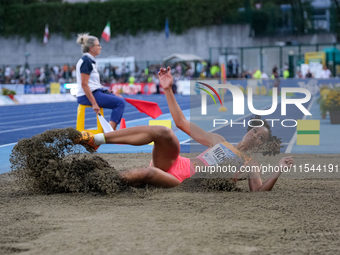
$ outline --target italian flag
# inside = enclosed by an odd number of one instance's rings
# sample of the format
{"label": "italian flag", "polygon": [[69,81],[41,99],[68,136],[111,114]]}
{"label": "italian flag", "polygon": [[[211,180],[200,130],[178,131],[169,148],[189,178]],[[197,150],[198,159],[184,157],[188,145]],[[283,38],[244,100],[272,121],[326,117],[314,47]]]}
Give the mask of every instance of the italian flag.
{"label": "italian flag", "polygon": [[48,44],[47,43],[49,39],[49,33],[48,24],[46,24],[45,29],[45,31],[43,41],[44,44]]}
{"label": "italian flag", "polygon": [[105,28],[104,29],[104,30],[101,35],[101,36],[104,40],[108,42],[110,39],[111,34],[110,29],[110,22],[108,22]]}

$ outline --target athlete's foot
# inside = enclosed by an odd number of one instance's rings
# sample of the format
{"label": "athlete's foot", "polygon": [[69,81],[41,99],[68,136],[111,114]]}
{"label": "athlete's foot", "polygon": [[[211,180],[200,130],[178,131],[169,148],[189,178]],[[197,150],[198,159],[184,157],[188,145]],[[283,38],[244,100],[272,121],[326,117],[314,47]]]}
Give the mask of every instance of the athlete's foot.
{"label": "athlete's foot", "polygon": [[91,147],[95,150],[97,150],[99,147],[99,145],[96,145],[94,139],[94,134],[88,131],[83,131],[81,132],[82,136],[80,138],[75,140],[74,142],[78,144],[85,145],[89,145]]}

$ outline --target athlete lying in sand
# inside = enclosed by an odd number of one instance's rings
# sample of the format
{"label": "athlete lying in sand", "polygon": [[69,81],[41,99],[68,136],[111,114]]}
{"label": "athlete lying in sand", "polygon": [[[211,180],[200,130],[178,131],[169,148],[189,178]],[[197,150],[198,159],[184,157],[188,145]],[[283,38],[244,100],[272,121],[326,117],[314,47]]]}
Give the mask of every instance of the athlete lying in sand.
{"label": "athlete lying in sand", "polygon": [[[243,159],[246,165],[255,166],[260,165],[257,161],[244,155],[245,153],[255,149],[266,148],[265,154],[274,155],[280,153],[280,145],[281,141],[271,134],[270,125],[263,119],[264,125],[261,126],[258,115],[254,120],[252,126],[259,125],[256,127],[248,127],[247,132],[241,141],[235,146],[230,145],[221,135],[204,131],[203,129],[186,119],[177,103],[172,90],[173,78],[170,73],[170,68],[159,70],[159,77],[160,83],[164,90],[171,114],[177,127],[201,144],[210,148],[196,158],[185,158],[180,156],[180,144],[175,134],[171,129],[161,126],[139,126],[123,129],[108,133],[95,135],[89,132],[82,132],[82,137],[77,142],[81,144],[85,143],[96,149],[102,144],[117,144],[144,145],[154,141],[152,156],[152,160],[149,167],[129,170],[121,172],[122,177],[130,186],[138,186],[142,184],[149,184],[159,187],[168,188],[177,186],[185,179],[190,177],[195,171],[194,166],[203,166],[217,164],[205,157],[206,153],[213,153],[214,149],[223,150],[224,155],[228,155],[233,154],[237,157]],[[263,183],[260,176],[260,171],[249,172],[248,179],[249,187],[251,191],[270,191],[273,187],[282,172],[275,172]],[[292,156],[282,158],[278,163],[278,166],[289,167],[295,164]]]}

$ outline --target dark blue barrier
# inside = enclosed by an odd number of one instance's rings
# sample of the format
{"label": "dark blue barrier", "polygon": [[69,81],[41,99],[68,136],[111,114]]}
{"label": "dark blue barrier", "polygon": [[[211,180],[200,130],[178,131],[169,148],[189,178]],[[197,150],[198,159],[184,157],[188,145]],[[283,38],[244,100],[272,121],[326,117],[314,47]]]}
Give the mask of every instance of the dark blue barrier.
{"label": "dark blue barrier", "polygon": [[46,85],[25,85],[25,94],[45,94],[46,92]]}

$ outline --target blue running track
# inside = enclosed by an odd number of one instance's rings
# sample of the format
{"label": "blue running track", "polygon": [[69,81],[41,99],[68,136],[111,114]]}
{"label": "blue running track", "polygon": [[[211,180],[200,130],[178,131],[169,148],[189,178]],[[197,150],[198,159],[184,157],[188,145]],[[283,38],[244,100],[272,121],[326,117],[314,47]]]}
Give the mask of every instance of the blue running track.
{"label": "blue running track", "polygon": [[[57,128],[76,127],[77,109],[77,102],[67,102],[65,103],[57,103],[22,105],[4,106],[0,107],[0,174],[5,172],[10,171],[9,156],[14,145],[21,139],[31,137],[50,129]],[[320,146],[296,146],[294,136],[296,132],[296,128],[285,128],[280,125],[280,122],[276,122],[272,134],[281,137],[284,146],[280,152],[315,153],[340,153],[340,148],[335,144],[339,144],[339,137],[335,142],[334,137],[339,127],[338,125],[329,125],[329,119],[321,122],[320,134],[321,140]],[[235,144],[241,140],[247,130],[240,125],[236,125],[232,127],[229,125],[222,125],[212,128],[212,121],[208,121],[199,126],[208,131],[213,131],[225,137],[228,142]],[[102,145],[97,152],[102,153],[122,153],[151,152],[153,146],[149,145],[140,146],[118,145]],[[134,107],[127,103],[123,117],[126,119],[127,127],[143,125],[148,125],[148,121],[152,119],[145,114],[140,112]],[[182,110],[186,118],[190,119],[190,114],[196,116],[200,109],[200,97],[193,99],[188,96],[176,95],[176,99]],[[202,152],[206,147],[190,141],[190,137],[178,129],[173,125],[173,129],[181,144],[181,152]],[[166,100],[164,95],[152,95],[148,96],[138,95],[125,97],[156,102],[157,102],[164,114],[156,119],[172,119],[168,107]],[[281,116],[281,107],[279,102],[276,111],[265,119],[300,119],[305,118],[302,113],[296,106],[288,105],[286,117]],[[244,120],[248,121],[250,117],[254,115],[249,112],[248,107],[245,107],[245,116],[232,116],[232,101],[230,96],[225,98],[225,104],[228,109],[224,116],[225,119],[240,122]],[[254,98],[254,105],[256,109],[269,109],[271,106],[271,97],[258,96]],[[96,128],[96,117],[91,108],[87,108],[86,117],[85,128]],[[311,112],[313,116],[308,118],[318,119],[320,114],[315,99],[303,105]],[[212,100],[208,99],[208,108],[218,107],[213,104]],[[108,119],[110,115],[110,110],[104,110],[104,116]],[[286,123],[289,125],[293,123]]]}

